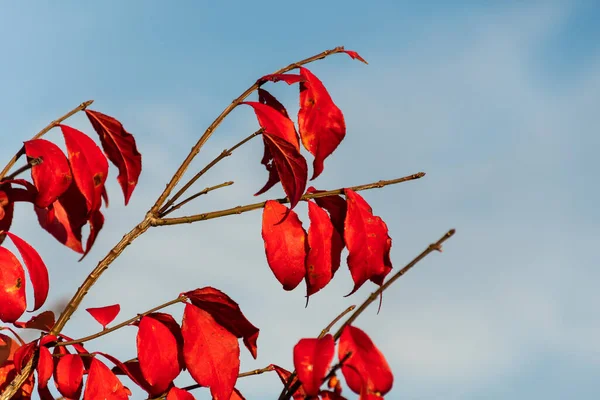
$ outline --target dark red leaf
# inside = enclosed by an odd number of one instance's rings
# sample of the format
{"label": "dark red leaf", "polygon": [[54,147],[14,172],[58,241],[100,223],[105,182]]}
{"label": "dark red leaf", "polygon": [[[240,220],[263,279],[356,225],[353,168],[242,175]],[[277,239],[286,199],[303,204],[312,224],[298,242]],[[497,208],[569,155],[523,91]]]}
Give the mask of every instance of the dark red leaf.
{"label": "dark red leaf", "polygon": [[244,396],[241,393],[237,388],[234,388],[234,390],[232,393],[230,400],[245,400]]}
{"label": "dark red leaf", "polygon": [[112,362],[116,366],[111,370],[117,375],[121,375],[125,374],[137,385],[144,390],[150,394],[152,389],[148,382],[144,378],[137,360],[131,361],[127,361],[125,364],[114,357],[106,353],[97,352],[103,356]]}
{"label": "dark red leaf", "polygon": [[243,338],[244,344],[256,360],[257,354],[257,340],[259,333],[259,329],[249,322],[243,314],[238,304],[223,292],[211,287],[205,287],[184,293],[191,303],[209,313],[215,320],[220,325],[239,338]]}
{"label": "dark red leaf", "polygon": [[320,391],[319,396],[320,400],[347,400],[346,398],[337,393],[333,391]]}
{"label": "dark red leaf", "polygon": [[[14,211],[14,202],[10,201],[8,196],[6,192],[0,189],[0,243],[1,245],[6,236],[6,232],[10,229],[12,223]],[[5,185],[1,185],[0,187],[10,190],[10,184]]]}
{"label": "dark red leaf", "polygon": [[179,349],[177,341],[171,330],[160,321],[149,316],[143,316],[139,324],[139,329],[137,337],[137,351],[140,367],[145,380],[149,383],[152,388],[152,394],[157,395],[166,391],[174,379],[178,376],[180,371],[179,360]]}
{"label": "dark red leaf", "polygon": [[131,393],[107,366],[99,360],[93,357],[89,371],[84,394],[84,400],[95,400],[99,399],[114,400],[127,400]]}
{"label": "dark red leaf", "polygon": [[[264,104],[273,108],[280,113],[285,117],[289,119],[289,116],[284,106],[269,92],[259,87],[258,92],[258,101],[262,104]],[[297,131],[294,136],[290,135],[283,138],[288,140],[292,143],[298,146],[299,150],[299,141]],[[285,132],[289,133],[288,131]]]}
{"label": "dark red leaf", "polygon": [[326,211],[310,200],[308,203],[308,212],[310,223],[308,234],[308,244],[309,248],[306,260],[306,272],[307,296],[310,296],[323,288],[330,282],[341,263],[341,253],[344,246],[339,233],[335,230],[329,217]]}
{"label": "dark red leaf", "polygon": [[60,125],[66,144],[70,163],[72,168],[74,179],[80,191],[86,199],[86,205],[89,212],[91,212],[99,209],[101,205],[103,188],[108,174],[108,163],[101,150],[91,138],[85,134],[73,128],[64,125]]}
{"label": "dark red leaf", "polygon": [[[346,201],[340,195],[330,195],[332,196],[319,197],[314,199],[318,206],[326,210],[329,214],[333,225],[339,234],[343,243],[345,221],[347,209]],[[317,190],[312,186],[307,189],[306,193],[317,193],[324,192],[321,190]]]}
{"label": "dark red leaf", "polygon": [[347,384],[351,390],[358,394],[371,394],[384,395],[391,390],[393,383],[393,375],[387,362],[384,356],[373,343],[366,333],[356,327],[350,326],[346,326],[342,332],[339,343],[338,354],[340,361],[346,357],[348,352],[352,354],[347,358],[342,367],[342,372],[345,378]]}
{"label": "dark red leaf", "polygon": [[55,323],[55,314],[51,311],[45,311],[37,315],[32,317],[29,321],[25,322],[20,322],[18,321],[13,323],[16,327],[21,328],[36,329],[44,331],[50,331]]}
{"label": "dark red leaf", "polygon": [[90,228],[88,237],[86,242],[86,246],[83,256],[78,260],[80,261],[88,254],[96,240],[97,236],[99,232],[102,228],[105,220],[103,215],[100,210],[94,210],[89,217],[89,226]]}
{"label": "dark red leaf", "polygon": [[25,345],[21,346],[15,351],[14,356],[14,363],[17,373],[20,373],[22,369],[27,363],[33,355],[38,344],[37,339]]}
{"label": "dark red leaf", "polygon": [[231,333],[216,322],[209,313],[191,304],[187,304],[184,313],[182,327],[182,332],[184,339],[184,357],[189,373],[196,382],[202,386],[209,386],[213,399],[218,400],[229,400],[238,376],[240,363],[239,358],[239,346],[236,336]]}
{"label": "dark red leaf", "polygon": [[306,80],[300,83],[300,109],[298,115],[298,126],[303,145],[315,158],[313,164],[313,176],[311,180],[319,176],[323,170],[325,160],[338,146],[345,136],[346,128],[342,112],[334,103],[322,82],[307,69],[300,67],[300,73]]}
{"label": "dark red leaf", "polygon": [[36,369],[38,374],[38,385],[43,388],[47,386],[47,383],[52,375],[54,364],[51,353],[47,347],[40,345],[39,350],[39,356],[37,365]]}
{"label": "dark red leaf", "polygon": [[25,287],[25,274],[22,266],[18,259],[6,248],[0,246],[0,319],[4,322],[14,322],[23,314],[26,308]]}
{"label": "dark red leaf", "polygon": [[350,294],[355,293],[368,279],[378,285],[382,285],[385,277],[391,270],[392,266],[389,257],[391,242],[385,222],[379,217],[373,215],[371,207],[360,195],[350,189],[344,189],[347,200],[347,211],[345,223],[345,242],[349,252],[347,261],[355,286]]}
{"label": "dark red leaf", "polygon": [[266,75],[260,78],[257,82],[260,85],[267,81],[277,82],[282,81],[286,82],[289,85],[303,81],[305,79],[301,75],[295,74],[269,74],[271,75]]}
{"label": "dark red leaf", "polygon": [[357,59],[362,62],[366,64],[368,64],[368,62],[363,58],[355,51],[348,50],[344,50],[345,53],[349,55],[352,59]]}
{"label": "dark red leaf", "polygon": [[166,400],[193,400],[195,399],[193,395],[189,392],[185,390],[176,387],[172,387],[169,391],[167,395]]}
{"label": "dark red leaf", "polygon": [[67,354],[61,357],[60,357],[54,372],[54,379],[56,383],[58,391],[64,396],[68,398],[79,398],[81,393],[84,368],[83,361],[79,355]]}
{"label": "dark red leaf", "polygon": [[121,305],[117,304],[107,306],[94,308],[87,308],[86,311],[98,322],[102,325],[103,329],[114,320],[120,311],[120,306]]}
{"label": "dark red leaf", "polygon": [[329,334],[320,339],[302,339],[294,346],[294,365],[301,383],[307,395],[312,396],[317,395],[325,377],[327,374],[334,355],[335,345],[332,335]]}
{"label": "dark red leaf", "polygon": [[99,112],[86,109],[85,112],[94,128],[98,134],[105,153],[111,162],[118,168],[119,172],[117,179],[123,190],[126,206],[128,203],[131,195],[137,184],[142,167],[141,155],[138,151],[134,137],[124,129],[121,123],[112,117],[106,115]]}
{"label": "dark red leaf", "polygon": [[[267,260],[270,267],[278,281],[283,285],[284,290],[293,290],[303,279],[305,275],[305,262],[307,251],[307,235],[296,213],[274,200],[267,200],[263,211],[262,226],[262,237],[264,241]],[[286,219],[282,220],[287,215]]]}
{"label": "dark red leaf", "polygon": [[32,311],[39,309],[44,303],[47,297],[49,289],[49,279],[47,269],[43,261],[35,249],[25,241],[19,237],[9,232],[7,233],[17,248],[23,260],[28,271],[33,288],[34,296],[34,307]]}
{"label": "dark red leaf", "polygon": [[44,139],[35,139],[24,143],[26,155],[37,160],[31,168],[32,178],[38,192],[35,203],[39,207],[45,208],[54,202],[63,193],[67,190],[71,183],[73,177],[69,165],[65,156],[61,149],[53,143]]}
{"label": "dark red leaf", "polygon": [[[273,364],[270,364],[276,372],[280,379],[283,384],[286,385],[291,375],[291,372],[283,368]],[[298,390],[292,395],[295,400],[304,400],[307,396],[307,395],[303,387],[304,386],[300,386]],[[297,375],[288,386],[290,389],[298,380]]]}

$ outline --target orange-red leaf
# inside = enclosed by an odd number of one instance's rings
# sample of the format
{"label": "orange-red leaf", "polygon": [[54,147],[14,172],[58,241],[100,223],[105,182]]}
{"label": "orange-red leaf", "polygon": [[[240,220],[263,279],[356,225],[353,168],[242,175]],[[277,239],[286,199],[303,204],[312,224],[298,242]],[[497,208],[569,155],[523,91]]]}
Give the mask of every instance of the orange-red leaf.
{"label": "orange-red leaf", "polygon": [[[307,235],[296,213],[274,200],[270,200],[265,203],[262,221],[262,232],[268,264],[277,279],[283,286],[284,290],[293,290],[303,279],[305,275],[305,262],[307,251]],[[282,221],[286,214],[287,218]]]}
{"label": "orange-red leaf", "polygon": [[343,51],[353,59],[357,59],[362,62],[366,64],[368,64],[368,62],[363,58],[355,51],[347,50],[345,50]]}
{"label": "orange-red leaf", "polygon": [[268,81],[276,82],[283,81],[289,85],[303,81],[305,79],[301,75],[295,74],[269,74],[271,75],[266,75],[260,78],[257,82],[260,85]]}
{"label": "orange-red leaf", "polygon": [[329,368],[334,355],[335,345],[332,335],[329,334],[320,339],[302,339],[295,345],[293,354],[294,356],[294,365],[301,383],[307,395],[312,396],[317,395]]}
{"label": "orange-red leaf", "polygon": [[308,212],[310,223],[308,234],[308,244],[309,248],[306,260],[306,272],[307,296],[310,296],[323,288],[330,282],[340,265],[341,259],[341,253],[344,246],[340,234],[335,230],[331,221],[326,211],[310,200],[308,203]]}
{"label": "orange-red leaf", "polygon": [[124,128],[121,123],[112,117],[106,115],[99,112],[86,109],[85,112],[94,128],[99,135],[102,147],[105,153],[112,163],[118,168],[119,172],[117,179],[123,190],[126,206],[128,203],[131,195],[137,184],[142,167],[142,162],[141,155],[138,151],[134,137],[128,132]]}
{"label": "orange-red leaf", "polygon": [[34,139],[24,143],[26,155],[30,158],[38,159],[32,167],[31,171],[33,180],[38,192],[35,203],[38,207],[46,207],[53,203],[59,196],[67,190],[72,180],[72,173],[66,158],[61,149],[53,143],[44,139]]}
{"label": "orange-red leaf", "polygon": [[238,304],[223,292],[211,287],[205,287],[184,293],[186,297],[188,297],[192,304],[211,314],[215,321],[237,337],[243,339],[245,345],[255,359],[257,356],[257,340],[259,333],[259,329],[249,322],[242,312]]}
{"label": "orange-red leaf", "polygon": [[117,304],[107,306],[94,308],[87,308],[86,310],[96,321],[102,325],[103,329],[114,320],[120,311],[120,306],[121,305]]}
{"label": "orange-red leaf", "polygon": [[193,395],[189,392],[186,390],[175,387],[172,387],[169,391],[167,395],[166,400],[193,400],[195,399]]}
{"label": "orange-red leaf", "polygon": [[14,363],[17,373],[21,372],[23,368],[33,355],[38,343],[37,344],[37,339],[31,342],[21,346],[15,351],[14,356]]}
{"label": "orange-red leaf", "polygon": [[319,394],[319,399],[322,400],[347,400],[346,398],[337,393],[333,391],[321,391]]}
{"label": "orange-red leaf", "polygon": [[84,400],[95,400],[99,399],[114,400],[127,400],[131,393],[121,382],[115,375],[106,365],[96,358],[94,358],[91,362],[84,394]]}
{"label": "orange-red leaf", "polygon": [[75,182],[86,200],[86,205],[89,212],[99,209],[101,205],[103,188],[108,174],[108,163],[101,150],[91,138],[85,134],[73,128],[64,125],[60,125],[65,141],[70,162],[72,169]]}
{"label": "orange-red leaf", "polygon": [[14,322],[23,314],[26,308],[25,287],[25,274],[21,264],[14,254],[4,247],[0,247],[0,319],[4,322]]}
{"label": "orange-red leaf", "polygon": [[190,374],[195,381],[202,386],[209,386],[213,399],[218,400],[229,400],[239,373],[240,362],[239,357],[240,350],[236,336],[217,323],[209,313],[191,304],[187,304],[184,313],[182,327],[182,332],[184,340],[184,359]]}
{"label": "orange-red leaf", "polygon": [[84,368],[83,361],[79,355],[67,354],[61,357],[60,357],[54,372],[54,379],[56,383],[58,391],[64,396],[68,398],[79,398],[81,393]]}
{"label": "orange-red leaf", "polygon": [[39,309],[44,303],[47,297],[49,289],[49,279],[47,269],[43,261],[35,249],[25,241],[19,237],[9,232],[6,232],[17,248],[23,260],[28,271],[33,288],[34,296],[34,307],[32,311]]}
{"label": "orange-red leaf", "polygon": [[47,383],[52,375],[54,364],[51,353],[48,348],[44,346],[39,346],[39,355],[38,362],[36,367],[38,375],[38,385],[43,388],[47,386]]}
{"label": "orange-red leaf", "polygon": [[345,136],[346,128],[342,112],[334,103],[322,82],[306,68],[300,67],[300,73],[306,80],[300,83],[300,109],[298,115],[298,126],[303,145],[315,158],[313,164],[313,176],[311,180],[319,176],[323,170],[325,160],[338,146]]}
{"label": "orange-red leaf", "polygon": [[15,322],[12,324],[19,328],[38,329],[44,331],[50,331],[53,326],[55,322],[55,314],[51,311],[45,311],[37,315],[32,317],[29,321],[25,322]]}
{"label": "orange-red leaf", "polygon": [[152,388],[152,394],[156,395],[164,392],[178,375],[180,371],[179,360],[179,347],[176,338],[168,327],[158,320],[149,316],[143,316],[139,324],[139,329],[137,337],[137,351],[140,368],[145,380],[149,383]]}
{"label": "orange-red leaf", "polygon": [[[270,364],[275,371],[284,385],[286,385],[291,375],[291,372],[285,369],[274,364]],[[307,395],[302,385],[301,385],[297,391],[292,395],[295,400],[305,399]],[[298,380],[297,375],[288,386],[290,389]]]}
{"label": "orange-red leaf", "polygon": [[234,388],[234,390],[232,393],[230,400],[245,400],[244,396],[241,393],[237,388]]}
{"label": "orange-red leaf", "polygon": [[384,395],[391,390],[393,383],[393,375],[387,362],[384,356],[373,343],[366,333],[358,328],[351,326],[346,326],[342,332],[339,343],[338,352],[339,359],[343,360],[350,351],[351,355],[347,358],[342,367],[342,372],[345,378],[347,384],[355,393],[363,395],[372,394]]}
{"label": "orange-red leaf", "polygon": [[344,234],[345,242],[349,252],[347,261],[355,286],[350,294],[355,293],[368,279],[378,285],[382,285],[385,277],[393,268],[389,257],[391,242],[385,222],[379,217],[373,215],[371,207],[360,195],[350,189],[344,189],[347,200],[347,209]]}

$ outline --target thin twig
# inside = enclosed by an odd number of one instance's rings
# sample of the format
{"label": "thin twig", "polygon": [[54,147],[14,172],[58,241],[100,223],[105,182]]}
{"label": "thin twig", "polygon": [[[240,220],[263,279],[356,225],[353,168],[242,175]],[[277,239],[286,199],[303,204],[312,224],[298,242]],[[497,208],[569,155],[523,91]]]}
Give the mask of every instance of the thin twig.
{"label": "thin twig", "polygon": [[[451,229],[436,242],[431,244],[403,268],[395,274],[377,290],[370,295],[361,305],[342,325],[334,335],[334,340],[337,341],[346,326],[351,325],[366,309],[369,305],[377,299],[379,295],[383,293],[388,288],[398,279],[406,273],[420,261],[434,251],[442,251],[442,244],[455,234],[455,230]],[[288,390],[288,386],[293,380],[295,373],[289,377],[285,386],[279,397],[279,400],[285,400],[290,398],[299,388],[301,384],[297,382]]]}
{"label": "thin twig", "polygon": [[29,163],[27,163],[27,164],[19,168],[7,176],[6,176],[4,180],[10,180],[14,179],[19,175],[24,172],[32,168],[33,165]]}
{"label": "thin twig", "polygon": [[264,129],[261,128],[248,136],[230,148],[224,150],[214,159],[200,171],[193,176],[172,198],[167,201],[163,207],[159,211],[158,215],[162,217],[170,213],[175,207],[168,208],[177,200],[204,174],[224,158],[231,156],[232,152],[256,136],[260,135]]}
{"label": "thin twig", "polygon": [[[48,132],[50,130],[75,114],[80,111],[84,110],[92,104],[94,100],[89,100],[82,103],[78,106],[64,115],[57,119],[53,121],[35,135],[33,136],[32,140],[38,139]],[[8,163],[0,173],[0,181],[4,180],[4,178],[8,173],[9,170],[13,167],[16,162],[25,152],[24,145],[11,159]]]}
{"label": "thin twig", "polygon": [[[173,225],[182,224],[211,219],[242,213],[258,209],[264,208],[266,201],[255,203],[243,206],[239,206],[227,209],[200,214],[189,216],[173,218],[156,218],[150,223],[154,226]],[[372,183],[348,188],[355,191],[359,191],[377,188],[381,188],[385,186],[413,180],[418,179],[426,175],[423,171],[419,173],[392,180],[382,180]],[[301,200],[305,200],[335,195],[339,195],[344,193],[344,188],[302,195]],[[290,202],[287,198],[275,199],[280,203],[285,204]]]}
{"label": "thin twig", "polygon": [[204,195],[214,190],[233,185],[234,183],[233,181],[229,181],[221,184],[206,188],[190,196],[178,203],[174,205],[164,212],[162,215],[163,216],[167,215],[174,211],[178,209],[189,202],[202,195]]}
{"label": "thin twig", "polygon": [[322,338],[329,333],[329,332],[336,323],[347,314],[352,311],[356,308],[356,305],[352,305],[345,310],[341,313],[333,320],[332,320],[328,326],[323,329],[318,337],[319,339]]}
{"label": "thin twig", "polygon": [[[180,180],[192,161],[196,156],[215,130],[222,122],[225,118],[230,113],[253,92],[259,87],[259,82],[257,81],[228,105],[206,130],[192,149],[189,154],[180,166],[163,192],[159,197],[152,208],[150,213],[154,216],[159,215],[158,211],[167,199]],[[326,57],[330,55],[343,52],[344,50],[343,45],[330,50],[327,50],[316,55],[291,64],[273,73],[278,74],[284,73],[301,66]]]}
{"label": "thin twig", "polygon": [[129,319],[109,328],[103,330],[91,335],[78,339],[70,341],[57,343],[56,346],[63,346],[72,345],[89,341],[100,337],[124,327],[129,325],[134,322],[141,319],[142,317],[160,310],[174,304],[186,301],[187,297],[181,296],[177,298],[169,301],[153,308],[143,313],[137,315]]}

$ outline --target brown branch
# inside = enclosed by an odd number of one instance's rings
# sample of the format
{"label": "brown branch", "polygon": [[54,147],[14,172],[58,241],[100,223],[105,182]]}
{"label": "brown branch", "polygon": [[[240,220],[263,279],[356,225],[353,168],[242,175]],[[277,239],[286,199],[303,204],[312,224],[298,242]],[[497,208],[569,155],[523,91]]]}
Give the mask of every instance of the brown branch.
{"label": "brown branch", "polygon": [[24,172],[32,168],[33,165],[29,163],[28,163],[23,166],[20,167],[16,170],[7,176],[6,175],[5,180],[10,180],[14,179],[19,175]]}
{"label": "brown branch", "polygon": [[[151,214],[155,216],[159,215],[158,211],[167,199],[180,180],[192,161],[196,156],[215,130],[222,122],[225,118],[230,113],[253,92],[259,87],[259,82],[257,81],[228,105],[206,130],[192,149],[189,154],[180,166],[164,190],[155,203],[151,210]],[[344,48],[342,46],[329,50],[325,51],[316,55],[289,65],[279,70],[273,73],[278,74],[284,73],[301,66],[326,57],[332,54],[343,52]]]}
{"label": "brown branch", "polygon": [[129,319],[109,328],[103,330],[91,335],[78,339],[70,341],[57,343],[56,346],[63,346],[72,345],[89,341],[100,337],[124,327],[129,325],[134,322],[141,319],[142,317],[160,310],[174,304],[187,301],[187,297],[183,296],[180,296],[177,298],[169,301],[153,308],[143,313],[137,315]]}
{"label": "brown branch", "polygon": [[324,337],[324,336],[328,334],[332,327],[342,318],[347,314],[355,309],[357,307],[354,305],[352,305],[345,310],[341,313],[333,320],[332,320],[328,326],[323,329],[318,337],[319,339]]}
{"label": "brown branch", "polygon": [[178,203],[174,205],[160,215],[165,216],[178,209],[189,202],[202,195],[204,195],[214,190],[233,185],[234,183],[233,181],[229,181],[221,184],[206,188],[190,196]]}
{"label": "brown branch", "polygon": [[[239,206],[227,209],[200,214],[189,216],[173,218],[156,218],[150,223],[154,226],[173,225],[189,223],[222,217],[235,214],[239,214],[258,209],[264,208],[266,201],[255,203],[243,206]],[[419,173],[391,180],[381,180],[377,182],[351,187],[348,188],[355,191],[359,191],[377,188],[381,188],[385,186],[399,183],[418,179],[426,175],[423,171]],[[339,195],[344,193],[344,188],[302,195],[301,200],[305,200],[335,195]],[[274,199],[283,204],[290,203],[288,198]]]}
{"label": "brown branch", "polygon": [[170,199],[166,203],[159,211],[158,214],[161,218],[172,212],[177,207],[175,206],[168,208],[178,199],[203,175],[223,159],[230,156],[234,150],[235,150],[256,136],[262,133],[263,129],[261,128],[248,136],[229,149],[226,149],[222,152],[206,166],[202,170],[197,173]]}
{"label": "brown branch", "polygon": [[[369,305],[377,299],[379,295],[383,293],[388,288],[397,280],[428,255],[434,251],[442,252],[442,244],[455,234],[455,230],[451,229],[436,242],[431,244],[423,251],[403,268],[395,274],[377,290],[370,295],[361,305],[342,325],[334,335],[334,340],[337,341],[345,327],[352,324],[366,309]],[[298,380],[288,391],[287,387],[292,381],[295,375],[295,371],[288,379],[287,383],[280,395],[279,400],[289,399],[299,388],[301,384]]]}
{"label": "brown branch", "polygon": [[[94,100],[89,100],[82,103],[78,106],[64,115],[57,119],[53,121],[35,135],[31,140],[38,139],[48,132],[50,130],[75,114],[80,111],[84,110],[92,104]],[[8,174],[9,170],[13,167],[16,162],[25,152],[24,145],[11,159],[8,163],[0,173],[0,181],[4,180],[4,177]]]}

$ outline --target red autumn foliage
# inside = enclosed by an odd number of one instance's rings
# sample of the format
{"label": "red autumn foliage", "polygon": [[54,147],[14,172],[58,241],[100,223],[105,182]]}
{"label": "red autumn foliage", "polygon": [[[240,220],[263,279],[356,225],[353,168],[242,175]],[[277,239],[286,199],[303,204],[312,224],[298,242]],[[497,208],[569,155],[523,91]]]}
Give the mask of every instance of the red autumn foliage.
{"label": "red autumn foliage", "polygon": [[305,391],[308,396],[315,396],[317,395],[325,377],[328,372],[334,353],[335,344],[332,335],[329,334],[320,339],[301,339],[296,345],[293,352],[294,358],[294,365],[301,383]]}
{"label": "red autumn foliage", "polygon": [[106,329],[106,326],[112,322],[120,312],[120,306],[121,305],[117,304],[107,306],[94,308],[87,308],[86,310],[96,321],[102,325],[103,329]]}
{"label": "red autumn foliage", "polygon": [[115,375],[106,365],[96,358],[94,358],[89,369],[83,400],[109,399],[114,400],[127,400],[131,393],[120,381]]}

